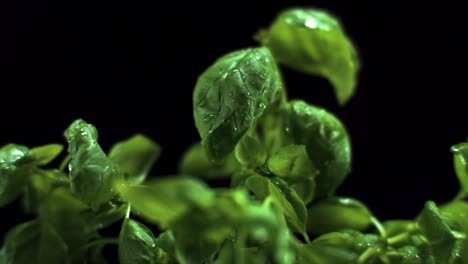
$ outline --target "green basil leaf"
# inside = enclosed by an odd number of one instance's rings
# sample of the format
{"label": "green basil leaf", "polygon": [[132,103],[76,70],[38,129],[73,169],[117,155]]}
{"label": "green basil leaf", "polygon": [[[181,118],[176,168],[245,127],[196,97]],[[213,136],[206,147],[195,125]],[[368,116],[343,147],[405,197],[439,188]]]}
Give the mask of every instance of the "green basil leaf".
{"label": "green basil leaf", "polygon": [[293,188],[304,203],[306,205],[308,204],[314,199],[316,187],[316,183],[315,178],[310,177],[306,178],[305,178],[300,181],[290,185]]}
{"label": "green basil leaf", "polygon": [[160,155],[161,151],[159,145],[146,136],[139,134],[137,134],[124,141],[119,142],[112,147],[109,154],[109,159],[114,163],[118,165],[126,180],[131,184],[138,184],[144,181],[151,169],[153,164]]}
{"label": "green basil leaf", "polygon": [[96,230],[108,227],[124,218],[128,208],[128,204],[122,202],[116,199],[110,201],[103,204],[97,209],[88,209],[82,212],[82,215],[91,219],[87,226]]}
{"label": "green basil leaf", "polygon": [[[447,204],[440,206],[440,211],[442,215],[457,222],[460,226],[465,234],[468,235],[468,202],[460,200],[456,200]],[[468,239],[464,239],[460,247],[461,249],[460,255],[462,260],[461,263],[468,263]]]}
{"label": "green basil leaf", "polygon": [[333,232],[321,236],[317,238],[310,244],[305,245],[301,244],[297,245],[297,264],[315,264],[328,263],[332,264],[345,263],[356,263],[360,253],[352,247],[356,244],[356,238],[344,233]]}
{"label": "green basil leaf", "polygon": [[297,257],[296,264],[334,264],[353,263],[357,263],[358,255],[354,252],[347,248],[343,248],[336,246],[317,243],[313,243],[315,244],[302,245],[298,247],[297,252]]}
{"label": "green basil leaf", "polygon": [[322,234],[335,231],[339,231],[345,229],[352,229],[362,231],[369,227],[372,223],[371,219],[372,215],[368,208],[361,202],[352,198],[338,197],[330,197],[312,204],[308,209],[308,214],[307,231],[316,234]]}
{"label": "green basil leaf", "polygon": [[204,72],[199,78],[194,91],[193,98],[195,124],[200,135],[208,156],[210,160],[221,161],[233,151],[238,142],[263,114],[266,108],[279,100],[283,89],[280,76],[275,62],[268,48],[250,48],[229,53],[219,59]]}
{"label": "green basil leaf", "polygon": [[265,177],[257,175],[247,178],[246,184],[250,190],[254,193],[257,198],[263,200],[270,196],[273,200],[276,206],[278,206],[283,213],[287,221],[296,232],[305,233],[305,226],[307,219],[306,207],[295,191],[286,184],[279,178],[269,179]]}
{"label": "green basil leaf", "polygon": [[20,195],[32,169],[30,165],[31,163],[28,157],[30,150],[26,147],[20,145],[8,144],[0,148],[0,207],[2,207],[16,199]]}
{"label": "green basil leaf", "polygon": [[165,227],[188,211],[191,206],[199,206],[203,207],[207,206],[213,202],[214,196],[212,192],[206,185],[201,182],[191,178],[173,177],[155,180],[147,182],[143,185],[134,185],[120,184],[116,185],[118,191],[122,198],[129,202],[136,213],[147,219],[147,220]]}
{"label": "green basil leaf", "polygon": [[351,153],[350,140],[343,124],[334,115],[323,109],[318,107],[309,105],[302,101],[291,101],[281,107],[283,127],[282,141],[285,146],[292,144],[301,145],[305,145],[308,156],[319,172],[315,178],[316,184],[316,190],[315,197],[320,198],[332,195],[343,181],[349,172],[351,163]]}
{"label": "green basil leaf", "polygon": [[415,222],[411,220],[406,220],[398,219],[396,220],[388,220],[382,223],[383,226],[386,233],[389,237],[397,235],[406,232],[410,231],[414,228]]}
{"label": "green basil leaf", "polygon": [[307,153],[305,145],[296,145],[292,144],[284,147],[280,149],[269,158],[268,162],[268,166],[269,170],[277,176],[284,178],[288,180],[288,182],[294,182],[302,179],[308,177],[315,177],[318,173],[316,166],[310,159]]}
{"label": "green basil leaf", "polygon": [[266,162],[267,156],[266,152],[264,148],[258,140],[248,135],[246,135],[237,145],[235,149],[235,156],[240,164],[246,167],[250,168],[254,168],[262,166]]}
{"label": "green basil leaf", "polygon": [[[410,244],[414,246],[418,251],[418,255],[421,259],[421,263],[428,264],[434,264],[438,263],[432,251],[432,249],[426,238],[422,235],[418,234],[413,234],[415,235],[410,236]],[[449,261],[447,260],[440,263],[445,263]]]}
{"label": "green basil leaf", "polygon": [[161,249],[164,253],[162,254],[165,262],[162,263],[177,263],[176,259],[176,255],[175,242],[174,236],[171,230],[166,230],[160,234],[156,240],[157,244]]}
{"label": "green basil leaf", "polygon": [[65,131],[65,136],[69,144],[68,151],[72,159],[69,165],[69,174],[72,193],[78,198],[92,207],[96,208],[100,205],[110,200],[115,194],[113,191],[113,184],[121,175],[118,166],[109,159],[99,145],[97,141],[98,136],[96,128],[92,125],[87,123],[83,120],[79,119],[72,123],[69,128]]}
{"label": "green basil leaf", "polygon": [[309,74],[321,76],[327,78],[334,87],[336,96],[340,104],[346,103],[353,94],[357,83],[358,72],[360,67],[356,49],[351,41],[342,28],[341,24],[336,18],[324,11],[310,8],[293,8],[280,13],[268,30],[260,32],[258,38],[262,44],[271,50],[276,60],[281,63],[296,70]]}
{"label": "green basil leaf", "polygon": [[207,210],[202,210],[195,208],[189,211],[182,217],[173,222],[170,226],[171,229],[175,238],[176,254],[179,258],[180,263],[194,264],[203,263],[207,263],[208,260],[213,258],[216,253],[225,239],[231,235],[233,231],[233,226],[216,207],[212,207]]}
{"label": "green basil leaf", "polygon": [[240,165],[232,154],[227,157],[223,162],[219,163],[215,163],[209,160],[203,147],[200,143],[196,143],[191,146],[184,154],[179,164],[179,172],[183,175],[189,175],[194,176],[199,178],[210,179],[221,179],[230,177],[239,169]]}
{"label": "green basil leaf", "polygon": [[84,212],[89,208],[86,205],[72,195],[68,187],[59,187],[52,190],[41,203],[39,210],[39,215],[40,219],[54,227],[58,234],[60,234],[68,249],[70,261],[70,263],[81,263],[86,258],[87,252],[86,246],[91,239],[97,236],[96,230],[93,228],[92,221]]}
{"label": "green basil leaf", "polygon": [[454,155],[454,166],[456,174],[459,180],[461,190],[460,191],[459,197],[461,198],[468,197],[468,143],[462,143],[451,147],[451,150]]}
{"label": "green basil leaf", "polygon": [[129,219],[124,220],[119,236],[119,243],[118,248],[119,262],[123,264],[146,264],[144,263],[153,264],[158,263],[157,260],[158,260],[156,244],[156,240],[151,230],[141,223],[135,220]]}
{"label": "green basil leaf", "polygon": [[23,205],[25,210],[30,213],[37,212],[41,204],[44,200],[49,194],[54,187],[61,186],[69,186],[68,176],[62,172],[58,170],[53,169],[49,170],[38,170],[40,169],[32,171],[29,176],[29,180],[26,185],[24,189]]}
{"label": "green basil leaf", "polygon": [[2,264],[51,263],[55,263],[59,264],[63,263],[67,263],[67,246],[54,228],[49,223],[38,220],[34,220],[32,221],[20,224],[11,229],[6,235],[2,250]]}
{"label": "green basil leaf", "polygon": [[29,157],[30,155],[33,160],[34,158],[34,163],[40,166],[43,166],[48,164],[54,160],[58,155],[60,155],[63,150],[63,145],[59,144],[49,144],[47,145],[41,146],[33,148],[31,150],[29,153]]}
{"label": "green basil leaf", "polygon": [[457,230],[453,230],[449,223],[449,219],[441,215],[437,207],[434,202],[430,201],[426,203],[424,208],[420,214],[417,221],[422,232],[429,242],[432,252],[438,263],[456,263],[457,259],[459,258],[463,239],[465,239],[465,234]]}

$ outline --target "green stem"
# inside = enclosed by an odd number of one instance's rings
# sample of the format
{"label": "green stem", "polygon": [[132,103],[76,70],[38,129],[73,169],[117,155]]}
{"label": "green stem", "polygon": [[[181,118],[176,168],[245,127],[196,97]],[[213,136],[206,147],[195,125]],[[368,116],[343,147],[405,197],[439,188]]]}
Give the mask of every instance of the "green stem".
{"label": "green stem", "polygon": [[66,169],[68,165],[72,158],[70,155],[67,155],[60,164],[59,169],[60,171],[65,172]]}
{"label": "green stem", "polygon": [[306,244],[310,244],[311,242],[309,237],[307,233],[305,232],[303,233],[302,234],[302,235],[306,243]]}
{"label": "green stem", "polygon": [[408,239],[409,235],[409,233],[405,232],[389,238],[388,237],[387,242],[390,245],[394,245],[403,242]]}
{"label": "green stem", "polygon": [[379,220],[374,216],[372,216],[371,219],[372,224],[373,224],[379,233],[381,237],[385,238],[387,235],[385,229]]}
{"label": "green stem", "polygon": [[358,264],[361,264],[368,263],[368,260],[375,257],[380,251],[380,249],[375,247],[371,247],[364,251],[359,257],[357,261]]}
{"label": "green stem", "polygon": [[132,204],[128,203],[127,209],[125,217],[125,219],[129,219],[131,211],[131,205]]}

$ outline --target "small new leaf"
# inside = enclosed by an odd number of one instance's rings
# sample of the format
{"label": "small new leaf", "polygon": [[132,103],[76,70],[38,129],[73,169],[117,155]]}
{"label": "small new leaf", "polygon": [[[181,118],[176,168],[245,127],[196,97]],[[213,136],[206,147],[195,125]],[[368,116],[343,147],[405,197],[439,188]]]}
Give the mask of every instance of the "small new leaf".
{"label": "small new leaf", "polygon": [[319,173],[316,167],[310,159],[306,151],[306,147],[303,145],[296,145],[292,144],[279,149],[279,151],[273,154],[268,161],[268,166],[269,170],[277,176],[284,178],[291,182],[293,182],[309,177],[315,177]]}
{"label": "small new leaf", "polygon": [[118,248],[119,262],[122,264],[154,264],[158,263],[158,249],[156,246],[156,240],[151,230],[141,223],[135,220],[129,219],[124,220],[119,236],[119,243]]}
{"label": "small new leaf", "polygon": [[357,76],[360,67],[356,49],[349,38],[343,30],[339,21],[327,12],[321,10],[306,8],[293,8],[285,11],[279,14],[268,30],[260,32],[258,38],[261,44],[269,48],[277,61],[296,70],[309,74],[318,75],[327,78],[334,87],[336,96],[340,104],[345,104],[353,94],[357,83]]}
{"label": "small new leaf", "polygon": [[271,197],[275,205],[281,210],[290,226],[297,232],[301,233],[305,233],[305,226],[307,219],[307,215],[305,205],[297,193],[282,180],[278,178],[269,179],[265,177],[257,175],[255,175],[248,178],[246,182],[247,187],[254,193],[256,197],[262,200],[266,199],[267,197]]}
{"label": "small new leaf", "polygon": [[265,163],[267,156],[266,152],[264,148],[257,139],[247,135],[237,145],[235,149],[235,156],[239,163],[249,168],[254,168],[259,167]]}
{"label": "small new leaf", "polygon": [[196,125],[209,159],[218,162],[223,160],[227,155],[233,151],[238,142],[262,115],[267,107],[278,101],[283,89],[280,76],[275,62],[268,48],[250,48],[232,52],[220,58],[203,73],[198,79],[193,96],[194,117]]}
{"label": "small new leaf", "polygon": [[137,134],[126,140],[119,142],[112,147],[109,153],[109,158],[111,161],[119,166],[121,172],[128,183],[133,184],[138,184],[143,182],[151,169],[153,164],[159,156],[161,151],[159,145],[146,136],[139,134]]}

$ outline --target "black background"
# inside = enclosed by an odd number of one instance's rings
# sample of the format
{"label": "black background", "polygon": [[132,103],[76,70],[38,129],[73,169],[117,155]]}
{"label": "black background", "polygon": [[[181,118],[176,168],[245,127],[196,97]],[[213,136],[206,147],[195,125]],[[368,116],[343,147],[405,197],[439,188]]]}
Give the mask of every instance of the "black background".
{"label": "black background", "polygon": [[[311,103],[325,107],[340,117],[349,130],[353,146],[353,170],[338,193],[363,199],[380,218],[413,218],[429,198],[441,203],[453,197],[458,187],[452,167],[451,145],[465,140],[468,135],[467,77],[466,18],[461,4],[456,5],[447,1],[412,5],[390,1],[212,1],[165,1],[125,2],[71,1],[5,1],[0,8],[5,29],[0,62],[3,68],[0,74],[0,145],[11,142],[32,146],[55,142],[64,142],[62,131],[75,119],[81,117],[98,127],[101,145],[107,150],[114,142],[138,132],[147,134],[163,146],[163,154],[152,171],[154,175],[166,175],[176,172],[178,158],[187,146],[199,139],[192,117],[192,91],[198,75],[218,57],[233,50],[256,45],[252,37],[258,29],[268,26],[278,11],[291,6],[313,6],[326,9],[338,16],[359,49],[363,67],[355,96],[346,106],[340,107],[336,102],[330,85],[324,80],[283,69],[291,98],[302,98]],[[1,210],[0,234],[21,218],[18,213],[18,203]]]}

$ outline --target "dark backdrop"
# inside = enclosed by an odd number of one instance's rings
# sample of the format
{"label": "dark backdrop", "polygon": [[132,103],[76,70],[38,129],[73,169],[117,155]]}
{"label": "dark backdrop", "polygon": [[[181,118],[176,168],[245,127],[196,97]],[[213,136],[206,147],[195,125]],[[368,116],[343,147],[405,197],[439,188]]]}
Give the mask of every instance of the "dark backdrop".
{"label": "dark backdrop", "polygon": [[[257,1],[195,1],[194,5],[178,1],[122,2],[75,1],[5,1],[0,8],[6,31],[2,41],[0,84],[1,107],[0,145],[11,142],[33,146],[53,142],[63,142],[62,131],[78,116],[97,126],[102,146],[106,149],[114,142],[137,132],[145,133],[163,145],[163,155],[152,171],[156,175],[172,174],[176,170],[178,158],[187,145],[199,139],[192,118],[192,91],[198,75],[218,57],[232,50],[256,45],[251,36],[260,28],[267,26],[278,11],[290,6],[309,5],[324,8],[337,15],[359,48],[363,66],[357,91],[353,99],[344,108],[337,105],[331,87],[325,80],[302,75],[285,69],[285,77],[291,98],[303,98],[309,102],[323,106],[338,115],[350,130],[353,146],[353,171],[338,193],[361,198],[381,218],[414,217],[428,198],[440,203],[451,198],[457,190],[457,182],[452,169],[451,145],[464,140],[468,134],[468,122],[466,63],[467,59],[466,22],[461,7],[448,2],[411,6],[393,1],[271,1],[264,3]],[[18,203],[0,211],[3,223],[0,228],[3,233],[16,220]]]}

